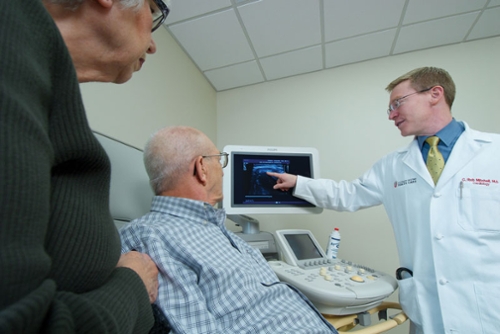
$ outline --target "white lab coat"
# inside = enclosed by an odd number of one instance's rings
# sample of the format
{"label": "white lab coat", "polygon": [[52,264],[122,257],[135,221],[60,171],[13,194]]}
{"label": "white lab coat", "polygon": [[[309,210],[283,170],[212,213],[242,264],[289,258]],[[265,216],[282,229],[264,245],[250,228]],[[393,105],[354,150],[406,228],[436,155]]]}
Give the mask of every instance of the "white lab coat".
{"label": "white lab coat", "polygon": [[425,164],[416,139],[407,147],[385,156],[361,177],[351,182],[319,179],[298,178],[294,194],[321,207],[342,211],[355,211],[362,208],[383,204],[393,227],[401,265],[413,271],[414,277],[399,281],[400,301],[404,311],[410,318],[417,333],[475,333],[500,333],[500,135],[480,132],[471,129],[465,123],[465,130],[457,141],[438,182],[435,187]]}

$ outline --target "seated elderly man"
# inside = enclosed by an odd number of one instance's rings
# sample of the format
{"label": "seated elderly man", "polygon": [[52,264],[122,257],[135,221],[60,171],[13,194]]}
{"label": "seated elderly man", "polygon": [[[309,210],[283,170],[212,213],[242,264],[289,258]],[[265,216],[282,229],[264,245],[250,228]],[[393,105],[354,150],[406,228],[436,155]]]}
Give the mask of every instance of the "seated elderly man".
{"label": "seated elderly man", "polygon": [[223,168],[227,163],[227,155],[219,152],[209,138],[198,130],[188,127],[169,127],[156,132],[147,143],[144,154],[145,163],[155,194],[150,213],[132,222],[120,230],[123,245],[122,252],[127,252],[133,249],[149,254],[159,268],[159,294],[156,303],[167,317],[174,333],[336,333],[335,328],[331,326],[305,296],[291,286],[280,282],[260,252],[252,247],[225,227],[225,213],[223,209],[217,209],[213,206],[222,199],[222,186]]}

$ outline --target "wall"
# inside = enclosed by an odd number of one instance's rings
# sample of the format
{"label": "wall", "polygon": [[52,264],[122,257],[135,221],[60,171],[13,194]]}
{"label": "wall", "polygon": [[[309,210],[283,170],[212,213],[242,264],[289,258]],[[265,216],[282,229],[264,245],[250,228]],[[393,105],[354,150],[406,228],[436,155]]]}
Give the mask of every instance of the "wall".
{"label": "wall", "polygon": [[[222,92],[217,94],[217,135],[219,148],[229,144],[252,145],[298,146],[314,146],[320,151],[321,177],[326,178],[351,180],[357,178],[382,156],[410,142],[412,138],[403,138],[386,114],[389,94],[384,90],[389,82],[406,72],[420,66],[435,66],[447,69],[454,79],[457,86],[457,96],[452,111],[456,118],[466,120],[471,127],[485,131],[500,132],[500,96],[498,92],[500,73],[498,58],[500,51],[500,38],[492,38],[369,61],[304,75]],[[393,274],[398,265],[396,248],[391,227],[383,207],[375,207],[352,213],[339,213],[326,210],[319,215],[252,216],[260,220],[260,230],[271,231],[287,228],[306,228],[311,230],[319,241],[326,246],[327,237],[334,227],[339,227],[342,235],[339,257],[348,259]]]}
{"label": "wall", "polygon": [[157,46],[157,52],[153,55],[149,55],[141,71],[135,73],[131,80],[124,84],[119,85],[106,83],[86,83],[81,86],[90,126],[95,130],[111,136],[142,149],[150,134],[162,127],[172,125],[186,125],[193,126],[203,131],[215,142],[216,138],[216,92],[165,29],[161,28],[152,34]]}

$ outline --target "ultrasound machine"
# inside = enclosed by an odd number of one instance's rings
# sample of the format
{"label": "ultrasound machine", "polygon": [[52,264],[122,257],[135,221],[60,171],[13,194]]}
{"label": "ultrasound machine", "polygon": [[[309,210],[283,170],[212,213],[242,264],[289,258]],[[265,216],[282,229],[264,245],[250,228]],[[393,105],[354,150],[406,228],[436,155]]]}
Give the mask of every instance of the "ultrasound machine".
{"label": "ultrasound machine", "polygon": [[223,187],[224,198],[222,204],[230,220],[242,227],[242,232],[238,235],[250,244],[259,249],[268,260],[277,260],[279,256],[274,236],[268,232],[259,231],[259,221],[247,215],[262,214],[285,214],[308,213],[319,213],[323,210],[308,202],[293,196],[288,192],[274,190],[273,186],[276,182],[275,178],[269,176],[265,172],[289,173],[312,177],[319,174],[318,151],[313,148],[266,147],[246,146],[237,146],[229,145],[224,148],[224,152],[228,153],[228,165],[224,174]]}
{"label": "ultrasound machine", "polygon": [[[277,180],[266,172],[288,173],[313,178],[319,178],[319,168],[318,153],[315,148],[287,147],[246,146],[230,145],[223,148],[228,155],[228,165],[224,173],[223,188],[224,198],[222,204],[230,220],[243,229],[237,234],[254,247],[260,250],[280,280],[289,283],[303,292],[326,318],[339,330],[348,330],[359,324],[367,327],[355,332],[366,333],[381,333],[406,321],[406,315],[402,312],[389,319],[387,315],[387,308],[400,309],[399,304],[383,301],[397,289],[397,282],[394,277],[366,266],[342,259],[329,259],[312,233],[307,230],[278,230],[274,234],[260,230],[258,220],[248,215],[263,214],[321,214],[322,209],[292,195],[291,191],[284,191],[272,189]],[[379,319],[386,320],[372,326],[370,315],[378,311]]]}

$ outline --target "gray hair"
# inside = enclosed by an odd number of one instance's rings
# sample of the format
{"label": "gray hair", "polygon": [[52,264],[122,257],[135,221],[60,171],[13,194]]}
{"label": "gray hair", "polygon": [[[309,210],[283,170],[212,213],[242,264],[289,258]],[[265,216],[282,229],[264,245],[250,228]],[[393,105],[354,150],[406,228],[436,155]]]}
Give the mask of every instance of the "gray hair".
{"label": "gray hair", "polygon": [[206,154],[213,144],[209,138],[203,133],[195,128],[183,126],[165,127],[154,133],[148,141],[144,149],[144,161],[145,167],[150,179],[150,184],[155,194],[158,195],[164,192],[175,188],[185,173],[192,173],[190,166],[193,160],[197,157]]}
{"label": "gray hair", "polygon": [[[65,7],[69,9],[74,10],[78,9],[85,0],[42,0],[43,2],[60,5],[64,5]],[[141,8],[144,3],[145,0],[118,0],[123,7],[128,8],[132,8],[137,9]]]}

